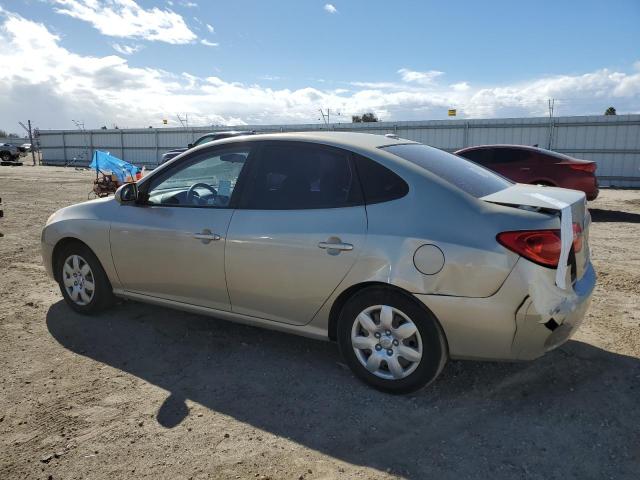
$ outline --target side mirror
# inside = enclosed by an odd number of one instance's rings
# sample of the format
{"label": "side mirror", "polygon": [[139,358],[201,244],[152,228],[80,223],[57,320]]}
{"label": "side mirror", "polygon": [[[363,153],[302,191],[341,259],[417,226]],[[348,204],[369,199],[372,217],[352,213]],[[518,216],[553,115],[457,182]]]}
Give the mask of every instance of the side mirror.
{"label": "side mirror", "polygon": [[123,205],[130,204],[134,203],[138,197],[138,189],[136,183],[128,183],[121,186],[116,190],[115,194],[115,198],[117,202]]}
{"label": "side mirror", "polygon": [[188,143],[187,148],[189,149],[193,148],[194,144],[193,146],[193,143]]}

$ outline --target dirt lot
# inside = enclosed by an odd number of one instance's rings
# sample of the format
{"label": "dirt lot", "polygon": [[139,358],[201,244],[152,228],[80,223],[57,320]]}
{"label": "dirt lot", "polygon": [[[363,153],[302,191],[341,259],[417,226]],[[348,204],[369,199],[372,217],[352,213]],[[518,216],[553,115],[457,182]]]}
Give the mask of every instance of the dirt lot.
{"label": "dirt lot", "polygon": [[6,214],[0,225],[0,325],[0,478],[88,479],[107,478],[269,478],[273,479],[386,478],[599,479],[640,478],[640,191],[605,190],[591,206],[594,223],[590,240],[599,282],[586,322],[573,341],[535,362],[517,364],[450,361],[440,379],[428,389],[406,397],[388,396],[361,385],[343,365],[335,345],[129,302],[92,319],[76,315],[64,305],[56,285],[45,276],[39,253],[40,229],[55,209],[86,199],[92,174],[67,168],[0,167],[0,193]]}

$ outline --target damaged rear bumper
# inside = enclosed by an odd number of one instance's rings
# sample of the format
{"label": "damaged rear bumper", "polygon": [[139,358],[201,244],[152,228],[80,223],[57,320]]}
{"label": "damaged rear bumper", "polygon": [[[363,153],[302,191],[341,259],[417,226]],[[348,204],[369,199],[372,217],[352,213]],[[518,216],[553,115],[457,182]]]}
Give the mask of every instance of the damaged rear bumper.
{"label": "damaged rear bumper", "polygon": [[539,266],[521,257],[501,288],[492,296],[484,298],[474,298],[437,295],[414,295],[435,314],[444,330],[448,345],[450,357],[456,359],[501,360],[509,361],[534,359],[565,342],[580,325],[588,308],[597,277],[589,261],[581,278],[568,291],[555,287],[555,270]]}
{"label": "damaged rear bumper", "polygon": [[571,292],[547,298],[534,298],[545,294],[531,288],[530,293],[516,313],[516,330],[512,346],[513,358],[519,360],[530,360],[536,358],[566,342],[581,324],[589,306],[596,281],[596,276],[593,266],[589,263],[581,279],[575,283]]}

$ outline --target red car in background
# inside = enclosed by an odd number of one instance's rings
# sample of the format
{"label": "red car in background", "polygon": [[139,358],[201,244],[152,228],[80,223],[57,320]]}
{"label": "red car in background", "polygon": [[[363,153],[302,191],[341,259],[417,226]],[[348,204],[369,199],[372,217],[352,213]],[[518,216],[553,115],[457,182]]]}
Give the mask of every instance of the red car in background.
{"label": "red car in background", "polygon": [[593,200],[597,197],[599,192],[597,179],[595,173],[597,166],[596,162],[576,159],[566,155],[536,147],[516,145],[486,145],[465,148],[454,152],[456,154],[488,168],[518,183],[522,183],[555,186],[583,191],[588,200]]}

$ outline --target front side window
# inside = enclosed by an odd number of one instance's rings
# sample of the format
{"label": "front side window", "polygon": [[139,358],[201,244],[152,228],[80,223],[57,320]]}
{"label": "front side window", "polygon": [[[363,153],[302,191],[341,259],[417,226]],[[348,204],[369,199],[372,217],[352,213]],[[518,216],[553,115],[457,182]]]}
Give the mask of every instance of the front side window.
{"label": "front side window", "polygon": [[250,152],[250,147],[233,147],[213,152],[204,152],[172,169],[164,175],[152,179],[146,194],[146,204],[153,205],[188,207],[211,207],[224,208],[228,207],[240,173]]}
{"label": "front side window", "polygon": [[332,208],[351,206],[361,203],[361,195],[349,152],[317,145],[295,142],[282,142],[264,145],[256,156],[241,203],[241,208],[254,209],[277,210]]}
{"label": "front side window", "polygon": [[453,155],[441,150],[421,144],[401,144],[381,148],[423,168],[438,176],[459,189],[477,198],[485,196],[509,187],[513,184],[503,177],[498,175],[492,171],[456,155]]}

